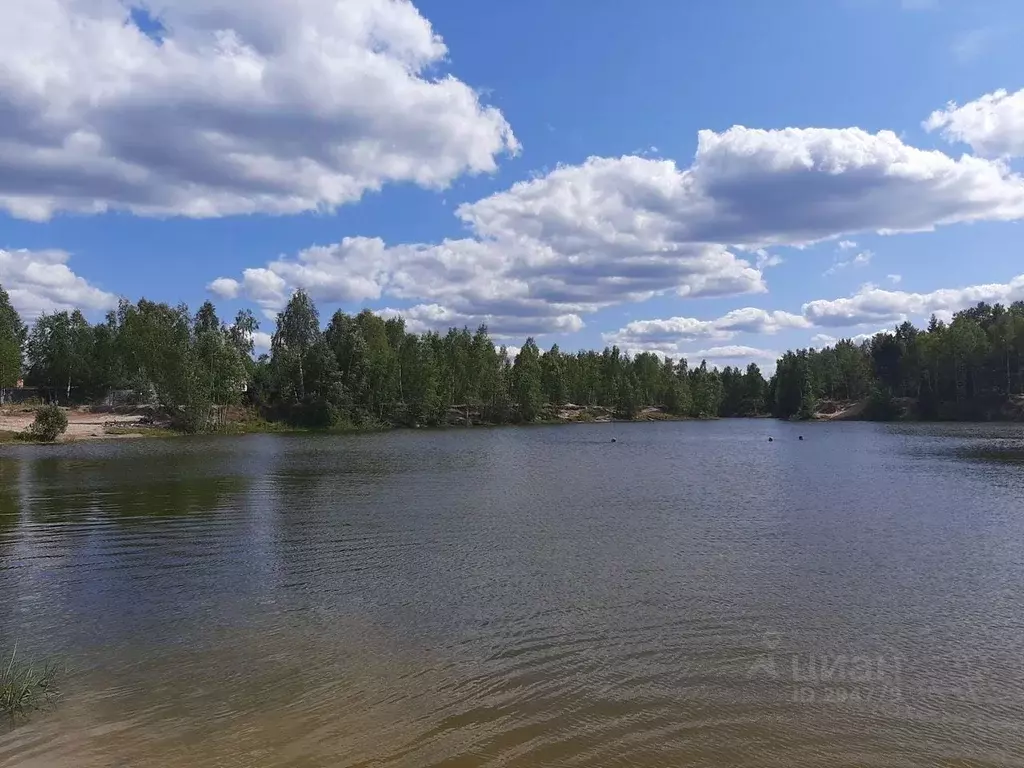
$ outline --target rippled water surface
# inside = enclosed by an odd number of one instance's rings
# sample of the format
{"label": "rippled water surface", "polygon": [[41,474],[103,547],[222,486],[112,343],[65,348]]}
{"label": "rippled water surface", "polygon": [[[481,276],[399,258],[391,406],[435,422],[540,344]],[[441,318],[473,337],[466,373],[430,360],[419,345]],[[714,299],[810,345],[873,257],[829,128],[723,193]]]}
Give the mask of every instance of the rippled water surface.
{"label": "rippled water surface", "polygon": [[1024,766],[1024,428],[1005,426],[788,425],[766,420],[402,433],[354,437],[281,437],[98,442],[48,448],[10,447],[0,453],[0,647],[63,660],[69,668],[59,709],[12,730],[0,724],[0,766],[780,766]]}

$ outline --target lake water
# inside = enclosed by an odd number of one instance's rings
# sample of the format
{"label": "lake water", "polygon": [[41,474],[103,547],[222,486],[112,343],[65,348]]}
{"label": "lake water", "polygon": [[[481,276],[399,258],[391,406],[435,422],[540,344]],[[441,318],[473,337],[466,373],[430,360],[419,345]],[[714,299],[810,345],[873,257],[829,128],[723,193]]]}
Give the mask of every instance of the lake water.
{"label": "lake water", "polygon": [[53,447],[12,446],[0,452],[0,648],[59,658],[69,667],[59,708],[11,731],[0,724],[0,766],[459,766],[814,766],[1021,766],[1024,762],[1024,469],[1021,426],[789,424],[766,420],[404,432],[354,437],[254,437],[95,442]]}

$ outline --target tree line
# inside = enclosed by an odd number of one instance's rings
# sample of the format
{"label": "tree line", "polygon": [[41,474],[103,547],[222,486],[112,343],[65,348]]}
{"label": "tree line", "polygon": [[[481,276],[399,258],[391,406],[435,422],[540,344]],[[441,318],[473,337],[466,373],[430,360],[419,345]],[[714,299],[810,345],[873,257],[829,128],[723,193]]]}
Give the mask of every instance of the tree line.
{"label": "tree line", "polygon": [[245,405],[268,419],[306,427],[445,424],[459,414],[487,424],[521,423],[553,418],[564,406],[601,407],[628,419],[651,407],[678,417],[754,416],[811,417],[825,401],[868,400],[873,418],[896,416],[901,398],[914,398],[921,418],[972,417],[980,404],[1021,393],[1024,386],[1024,302],[1007,307],[983,304],[956,314],[948,325],[934,318],[925,331],[906,323],[859,344],[847,339],[826,348],[789,351],[779,359],[775,374],[767,381],[756,364],[718,369],[643,352],[630,356],[616,347],[563,353],[556,344],[543,352],[530,337],[515,355],[495,344],[486,327],[410,333],[401,317],[384,318],[367,309],[354,315],[337,310],[324,325],[312,299],[300,289],[277,316],[269,352],[255,357],[253,340],[260,323],[249,310],[240,311],[228,324],[208,300],[193,314],[186,305],[124,300],[100,322],[92,325],[79,310],[43,314],[27,327],[0,287],[0,387],[12,387],[19,378],[58,403],[96,403],[116,393],[134,393],[158,404],[183,431],[209,429],[215,406]]}
{"label": "tree line", "polygon": [[805,349],[785,353],[779,361],[771,384],[775,415],[785,418],[807,418],[815,413],[823,401],[866,401],[868,418],[889,419],[903,416],[909,407],[911,416],[924,420],[947,419],[983,420],[1012,414],[1004,409],[1005,403],[1024,392],[1024,301],[1008,305],[983,303],[956,313],[948,323],[933,316],[924,330],[904,321],[891,332],[879,333],[858,345],[847,339],[819,350]]}
{"label": "tree line", "polygon": [[79,310],[43,314],[27,327],[0,288],[0,386],[11,387],[20,378],[53,400],[65,403],[99,402],[118,392],[141,393],[158,403],[184,431],[200,431],[208,427],[213,406],[247,405],[268,419],[308,427],[445,424],[454,412],[472,413],[475,420],[494,424],[528,422],[550,418],[562,405],[600,406],[628,419],[651,405],[677,416],[759,415],[767,411],[769,385],[756,365],[719,370],[645,353],[630,356],[613,347],[598,351],[563,352],[555,345],[543,352],[531,337],[514,356],[493,342],[486,327],[410,333],[401,317],[383,318],[367,309],[353,316],[338,310],[323,327],[317,307],[305,291],[297,291],[277,316],[269,353],[253,358],[253,339],[260,323],[249,310],[240,311],[229,325],[220,319],[213,304],[205,302],[194,314],[184,305],[125,300],[101,322],[91,325]]}

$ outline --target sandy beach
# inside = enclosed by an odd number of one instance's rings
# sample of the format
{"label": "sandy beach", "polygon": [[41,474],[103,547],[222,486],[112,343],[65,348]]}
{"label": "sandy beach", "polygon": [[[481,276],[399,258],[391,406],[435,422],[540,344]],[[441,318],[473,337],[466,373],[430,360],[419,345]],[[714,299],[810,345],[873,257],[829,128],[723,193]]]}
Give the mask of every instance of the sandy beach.
{"label": "sandy beach", "polygon": [[[142,425],[146,417],[142,414],[121,414],[106,412],[96,412],[85,409],[67,409],[68,423],[67,431],[58,439],[62,442],[92,439],[115,439],[127,437],[137,437],[142,435],[122,431],[134,425]],[[34,411],[25,409],[5,409],[0,410],[0,432],[23,432],[30,428],[34,419]],[[107,428],[118,428],[116,433],[111,434]]]}

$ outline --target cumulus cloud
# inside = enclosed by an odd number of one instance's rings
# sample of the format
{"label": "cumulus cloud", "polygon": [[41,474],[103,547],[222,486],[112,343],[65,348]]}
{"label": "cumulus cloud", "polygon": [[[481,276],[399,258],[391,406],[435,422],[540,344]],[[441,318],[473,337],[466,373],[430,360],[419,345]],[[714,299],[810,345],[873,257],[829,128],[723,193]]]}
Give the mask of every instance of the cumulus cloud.
{"label": "cumulus cloud", "polygon": [[633,321],[617,331],[603,334],[605,343],[618,345],[627,349],[654,350],[680,349],[684,344],[699,340],[730,340],[739,333],[764,334],[773,334],[783,329],[797,329],[810,327],[809,322],[801,316],[782,311],[769,311],[751,307],[731,311],[721,317],[711,320],[704,320],[688,317]]}
{"label": "cumulus cloud", "polygon": [[258,303],[269,316],[281,308],[294,288],[305,288],[315,300],[331,303],[373,302],[386,296],[416,303],[403,312],[412,327],[440,329],[455,325],[486,323],[495,334],[508,336],[572,332],[583,327],[582,315],[625,301],[641,301],[666,290],[688,297],[757,293],[765,290],[760,271],[720,246],[698,246],[671,253],[646,252],[620,253],[616,259],[601,251],[567,253],[528,238],[498,240],[467,238],[432,244],[387,245],[379,238],[346,238],[338,244],[308,248],[293,258],[282,257],[262,267],[244,270],[240,280],[219,277],[207,287],[221,296],[243,295]]}
{"label": "cumulus cloud", "polygon": [[899,274],[888,274],[887,279],[893,284],[899,284],[902,280],[902,276]]}
{"label": "cumulus cloud", "polygon": [[[698,340],[717,342],[733,340],[738,334],[769,335],[791,329],[838,328],[901,322],[910,319],[921,319],[933,314],[947,322],[955,312],[983,302],[1007,304],[1024,299],[1024,274],[1004,283],[986,284],[918,293],[883,289],[867,283],[852,296],[831,300],[816,300],[804,304],[800,314],[749,307],[732,311],[716,319],[705,320],[689,317],[676,317],[633,321],[618,330],[603,334],[603,341],[633,351],[655,351],[661,354],[695,356],[702,353],[686,353],[687,346]],[[883,327],[870,332],[841,337],[833,332],[815,334],[811,339],[813,344],[832,345],[842,338],[851,338],[858,343],[880,333],[890,332],[889,328]]]}
{"label": "cumulus cloud", "polygon": [[800,245],[863,231],[889,232],[926,230],[942,224],[988,219],[1007,220],[1024,217],[1024,180],[997,163],[967,155],[956,160],[938,151],[925,151],[906,145],[891,130],[872,134],[858,128],[758,130],[737,126],[721,133],[699,131],[697,155],[690,169],[679,169],[673,161],[634,157],[608,158],[592,157],[581,165],[564,167],[458,209],[458,215],[481,235],[498,238],[522,234],[569,252],[600,247],[611,253],[641,247],[669,252],[698,243],[765,246],[776,244]]}
{"label": "cumulus cloud", "polygon": [[417,333],[428,331],[444,332],[453,327],[474,329],[485,324],[495,338],[521,338],[537,333],[539,321],[544,333],[571,333],[581,330],[584,326],[582,319],[574,314],[557,315],[541,318],[528,316],[475,314],[461,313],[436,304],[419,304],[404,309],[384,308],[377,313],[386,318],[400,316],[405,320],[407,330]]}
{"label": "cumulus cloud", "polygon": [[254,350],[256,354],[267,352],[270,350],[272,342],[272,335],[269,333],[261,331],[256,331],[253,335]]}
{"label": "cumulus cloud", "polygon": [[934,111],[923,124],[928,131],[939,131],[946,140],[968,143],[977,154],[989,157],[1015,157],[1024,155],[1024,89],[1011,93],[1002,88],[961,106],[951,101],[944,109]]}
{"label": "cumulus cloud", "polygon": [[[798,246],[837,238],[841,250],[850,250],[855,241],[842,239],[858,232],[916,231],[956,222],[1024,218],[1024,181],[1000,163],[969,156],[956,160],[940,152],[913,149],[888,130],[872,134],[856,128],[760,130],[736,127],[723,132],[701,131],[693,165],[681,170],[673,160],[643,157],[591,158],[579,165],[564,166],[476,201],[460,205],[455,213],[471,231],[467,237],[434,243],[388,244],[376,238],[347,238],[338,244],[313,248],[211,283],[211,289],[225,295],[244,294],[271,312],[282,305],[290,291],[299,286],[325,302],[364,302],[392,298],[424,306],[424,328],[435,318],[493,319],[495,332],[559,332],[582,325],[582,316],[606,307],[671,292],[686,298],[760,293],[766,290],[761,270],[778,262],[764,249],[772,245]],[[870,251],[847,259],[851,265],[868,263]],[[755,265],[735,253],[754,253]]]}
{"label": "cumulus cloud", "polygon": [[241,288],[239,282],[233,279],[227,278],[218,278],[207,285],[208,290],[223,299],[233,299],[237,297]]}
{"label": "cumulus cloud", "polygon": [[106,310],[116,307],[118,300],[117,296],[97,288],[71,270],[68,263],[70,257],[68,253],[58,250],[31,251],[27,250],[0,250],[0,284],[8,292],[13,306],[25,319],[33,319],[42,313],[69,310],[77,308],[85,310]]}
{"label": "cumulus cloud", "polygon": [[138,27],[127,3],[116,0],[37,0],[0,3],[0,207],[19,217],[42,220],[60,210],[90,213],[119,208],[143,215],[215,216],[333,209],[391,181],[442,189],[462,174],[493,172],[499,154],[519,150],[506,118],[465,83],[437,70],[446,63],[447,47],[408,0],[217,0],[138,0],[132,4],[154,16],[160,34]]}
{"label": "cumulus cloud", "polygon": [[712,347],[689,353],[684,353],[684,357],[689,361],[706,360],[710,363],[745,361],[750,362],[760,360],[766,360],[775,361],[780,356],[777,351],[741,345],[728,345]]}
{"label": "cumulus cloud", "polygon": [[651,353],[663,360],[668,357],[676,360],[685,359],[692,368],[698,366],[705,361],[709,368],[722,368],[728,366],[744,368],[750,363],[757,363],[764,374],[770,376],[774,370],[777,359],[781,356],[778,351],[743,345],[724,345],[694,350],[676,347],[648,348],[625,348],[621,351],[632,356],[643,353]]}
{"label": "cumulus cloud", "polygon": [[874,332],[857,334],[840,337],[829,334],[822,333],[814,335],[811,339],[812,344],[819,346],[833,346],[843,339],[848,339],[855,344],[860,344],[865,341],[869,341],[879,334],[892,334],[892,330],[888,328],[883,328]]}
{"label": "cumulus cloud", "polygon": [[942,289],[927,293],[916,293],[882,289],[871,285],[865,286],[851,297],[829,300],[816,300],[803,304],[802,315],[814,326],[834,326],[838,327],[886,321],[900,321],[913,317],[924,317],[934,313],[950,313],[984,302],[1005,304],[1024,299],[1024,275],[1019,275],[1006,283],[984,284],[951,289]]}

